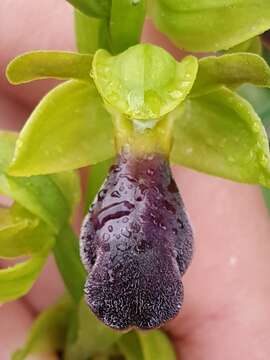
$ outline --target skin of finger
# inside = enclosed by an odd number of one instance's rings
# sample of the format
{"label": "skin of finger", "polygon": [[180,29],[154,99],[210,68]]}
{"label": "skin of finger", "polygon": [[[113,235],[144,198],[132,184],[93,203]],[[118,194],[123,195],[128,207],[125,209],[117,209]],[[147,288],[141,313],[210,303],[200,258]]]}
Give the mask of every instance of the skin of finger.
{"label": "skin of finger", "polygon": [[[17,301],[7,304],[1,305],[0,308],[0,356],[1,360],[10,360],[12,353],[22,346],[25,340],[25,335],[30,327],[33,320],[33,316],[27,307],[21,301]],[[33,360],[57,360],[56,356],[47,354],[48,355],[34,355],[26,359]]]}
{"label": "skin of finger", "polygon": [[[257,359],[265,359],[264,354],[270,352],[264,340],[264,335],[269,328],[268,311],[265,304],[269,303],[269,290],[267,284],[269,270],[266,259],[269,259],[267,243],[269,231],[269,218],[263,205],[262,199],[257,188],[228,182],[185,170],[176,170],[175,174],[196,230],[196,250],[193,263],[184,280],[186,293],[184,309],[179,318],[170,324],[169,328],[170,332],[175,339],[184,359],[236,359],[238,355],[242,355],[246,345],[248,352],[248,358]],[[255,325],[246,326],[246,323]],[[232,243],[235,247],[231,249]]]}

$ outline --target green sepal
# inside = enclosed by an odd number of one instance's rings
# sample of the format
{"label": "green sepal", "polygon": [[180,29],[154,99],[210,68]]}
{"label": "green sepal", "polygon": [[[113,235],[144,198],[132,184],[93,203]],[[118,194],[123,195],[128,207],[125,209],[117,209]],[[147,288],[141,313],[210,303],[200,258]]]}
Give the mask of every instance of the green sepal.
{"label": "green sepal", "polygon": [[181,110],[175,111],[174,138],[174,143],[171,155],[171,161],[209,174],[218,176],[240,182],[259,184],[270,187],[270,158],[268,141],[265,130],[259,118],[249,103],[238,95],[226,88],[224,88],[215,92],[199,97],[187,100]]}
{"label": "green sepal", "polygon": [[244,52],[253,53],[261,56],[263,51],[262,46],[262,42],[260,36],[256,36],[241,43],[234,46],[226,51],[227,54],[233,53]]}
{"label": "green sepal", "polygon": [[187,50],[198,52],[215,51],[225,50],[243,42],[262,33],[270,28],[270,2],[267,0],[200,0],[193,1],[187,0],[150,0],[148,8],[150,14],[159,30],[165,34],[178,46]]}
{"label": "green sepal", "polygon": [[49,78],[54,78],[62,80],[71,79],[91,81],[90,74],[92,59],[92,55],[81,54],[72,52],[50,51],[33,51],[20,55],[11,61],[7,67],[6,71],[6,75],[10,83],[15,84],[20,84],[30,82],[34,80]]}
{"label": "green sepal", "polygon": [[126,115],[134,119],[156,119],[170,112],[182,102],[188,94],[191,89],[197,74],[197,60],[194,56],[189,56],[178,62],[166,51],[156,46],[145,44],[140,44],[130,48],[124,52],[116,56],[112,56],[106,50],[98,50],[95,55],[93,61],[93,77],[96,85],[103,99],[115,109],[121,113]]}
{"label": "green sepal", "polygon": [[63,84],[59,85],[43,98],[30,117],[21,132],[17,142],[14,157],[9,169],[9,174],[17,176],[24,176],[53,173],[77,168],[97,163],[106,159],[110,158],[114,155],[113,136],[113,127],[110,116],[105,109],[98,93],[93,83],[87,83],[74,80]]}
{"label": "green sepal", "polygon": [[66,342],[66,338],[71,314],[73,310],[74,304],[67,298],[63,298],[60,302],[53,306],[52,306],[41,313],[34,322],[27,336],[26,342],[22,348],[13,353],[11,360],[22,360],[27,359],[29,355],[36,354],[51,354],[51,353],[64,350]]}
{"label": "green sepal", "polygon": [[47,225],[39,219],[17,204],[15,204],[10,208],[5,209],[0,207],[0,217],[1,221],[0,226],[0,258],[13,258],[21,256],[29,256],[38,253],[45,246],[53,245],[53,235]]}
{"label": "green sepal", "polygon": [[31,288],[34,283],[37,279],[47,259],[48,254],[50,249],[52,245],[47,242],[46,247],[39,253],[34,255],[29,259],[23,262],[7,268],[0,270],[0,303],[11,301],[19,298],[26,294]]}
{"label": "green sepal", "polygon": [[236,53],[234,54],[229,54],[221,56],[212,56],[203,58],[199,60],[199,67],[197,77],[191,92],[190,96],[199,96],[217,90],[219,87],[226,86],[235,88],[245,83],[253,84],[257,86],[268,87],[270,86],[270,69],[269,67],[263,58],[255,54],[247,53]]}
{"label": "green sepal", "polygon": [[[0,133],[0,193],[10,197],[26,209],[40,218],[51,227],[54,232],[58,232],[63,223],[67,221],[71,215],[73,206],[70,201],[75,202],[75,198],[71,201],[71,195],[66,192],[71,190],[78,194],[78,188],[79,184],[74,179],[74,175],[64,174],[61,180],[61,173],[53,177],[49,176],[12,177],[6,174],[8,167],[13,156],[17,134],[4,131]],[[70,176],[69,180],[66,178]],[[71,186],[72,182],[74,186]]]}

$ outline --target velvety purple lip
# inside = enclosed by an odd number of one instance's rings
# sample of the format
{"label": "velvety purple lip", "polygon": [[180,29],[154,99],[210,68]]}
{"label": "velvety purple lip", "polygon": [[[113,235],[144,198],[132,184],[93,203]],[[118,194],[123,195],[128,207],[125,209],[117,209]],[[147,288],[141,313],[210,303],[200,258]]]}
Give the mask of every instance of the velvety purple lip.
{"label": "velvety purple lip", "polygon": [[170,170],[168,162],[162,155],[154,154],[150,157],[138,158],[128,154],[121,154],[116,164],[111,167],[108,177],[84,221],[81,232],[81,258],[88,272],[88,276],[85,288],[86,302],[99,319],[109,326],[120,330],[135,327],[143,329],[149,329],[161,326],[165,322],[176,316],[180,309],[183,301],[183,287],[181,279],[192,259],[193,239],[192,230],[187,217],[182,200]]}

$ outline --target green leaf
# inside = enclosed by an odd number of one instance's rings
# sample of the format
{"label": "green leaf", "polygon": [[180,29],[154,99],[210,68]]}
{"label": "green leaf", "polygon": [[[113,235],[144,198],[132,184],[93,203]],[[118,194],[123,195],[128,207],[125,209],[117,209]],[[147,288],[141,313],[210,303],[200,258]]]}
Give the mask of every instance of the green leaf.
{"label": "green leaf", "polygon": [[126,360],[145,360],[144,356],[142,352],[140,340],[136,331],[132,331],[128,333],[123,335],[117,343],[118,346],[121,352],[124,356]]}
{"label": "green leaf", "polygon": [[149,9],[151,15],[158,29],[165,34],[177,45],[182,48],[193,51],[216,51],[230,48],[253,37],[262,33],[270,28],[270,4],[269,0],[201,0],[194,1],[186,0],[150,0]]}
{"label": "green leaf", "polygon": [[224,88],[218,91],[196,98],[187,100],[181,114],[181,111],[176,112],[176,118],[174,128],[174,144],[171,156],[172,161],[203,172],[241,182],[252,183],[258,183],[266,186],[270,186],[270,176],[269,147],[267,137],[263,126],[259,118],[249,103],[239,96],[228,89]]}
{"label": "green leaf", "polygon": [[144,332],[139,331],[137,332],[141,343],[143,355],[144,355],[144,360],[151,360],[155,359],[164,360],[176,360],[176,356],[173,349],[172,345],[169,340],[165,333],[159,330],[152,331]]}
{"label": "green leaf", "polygon": [[33,51],[20,55],[11,61],[8,66],[6,71],[6,75],[10,83],[17,84],[26,83],[35,80],[49,78],[64,79],[73,79],[90,81],[90,73],[92,60],[92,56],[90,55],[69,52],[51,51]]}
{"label": "green leaf", "polygon": [[266,205],[267,205],[269,212],[270,210],[270,190],[265,188],[262,188],[263,193]]}
{"label": "green leaf", "polygon": [[145,9],[146,7],[145,0],[112,0],[110,19],[110,30],[111,47],[112,53],[119,53],[136,44],[140,42],[140,39],[143,27],[145,15]]}
{"label": "green leaf", "polygon": [[75,18],[75,23],[76,41],[77,47],[80,53],[93,54],[98,48],[108,49],[110,48],[109,41],[109,34],[108,23],[107,19],[100,19],[92,17],[87,16],[76,9],[74,14]]}
{"label": "green leaf", "polygon": [[14,134],[7,132],[0,132],[0,193],[10,197],[20,204],[22,206],[48,223],[56,233],[59,230],[62,224],[67,221],[67,220],[71,214],[71,210],[67,198],[59,188],[59,184],[57,185],[53,179],[49,176],[16,177],[8,176],[5,172],[14,152],[16,137]]}
{"label": "green leaf", "polygon": [[66,349],[65,360],[83,360],[87,359],[96,354],[106,352],[123,334],[123,333],[115,331],[107,327],[95,317],[91,311],[87,306],[83,299],[79,305],[77,323],[78,328],[72,343],[69,343]]}
{"label": "green leaf", "polygon": [[88,16],[100,18],[104,18],[109,17],[110,13],[111,0],[66,0],[71,4],[75,7],[75,8],[79,10],[83,13]]}
{"label": "green leaf", "polygon": [[113,159],[109,159],[92,166],[91,166],[87,189],[85,207],[85,212],[87,212],[91,203],[94,201],[95,196],[105,180],[108,173],[109,169],[113,162]]}
{"label": "green leaf", "polygon": [[48,249],[44,249],[41,253],[35,255],[28,260],[5,269],[0,269],[0,303],[2,303],[20,298],[28,292],[38,277],[39,274],[46,261],[48,254]]}
{"label": "green leaf", "polygon": [[53,240],[53,236],[47,225],[46,225],[26,210],[17,204],[15,204],[9,209],[0,209],[0,217],[1,221],[0,226],[0,257],[5,258],[13,258],[38,253],[45,246],[52,246]]}
{"label": "green leaf", "polygon": [[231,53],[244,52],[253,53],[258,55],[262,55],[262,44],[260,36],[256,36],[241,43],[227,50],[226,53]]}
{"label": "green leaf", "polygon": [[54,253],[56,260],[57,265],[66,286],[68,290],[75,302],[79,302],[83,294],[83,290],[86,277],[86,274],[81,262],[79,252],[79,243],[78,239],[70,227],[67,225],[62,228],[62,229],[58,235],[56,241],[54,249]]}
{"label": "green leaf", "polygon": [[34,322],[28,334],[26,342],[24,346],[13,354],[11,360],[22,360],[27,359],[29,354],[45,354],[64,350],[69,322],[71,313],[73,309],[72,303],[67,299],[63,299],[57,304],[49,308],[41,313]]}
{"label": "green leaf", "polygon": [[191,92],[191,96],[198,96],[215,90],[224,85],[231,87],[237,87],[245,83],[250,83],[258,86],[269,87],[270,85],[270,69],[264,59],[256,54],[246,53],[236,53],[216,57],[214,56],[207,57],[199,60],[199,67],[197,77]]}
{"label": "green leaf", "polygon": [[197,58],[189,56],[184,59],[179,63],[168,53],[161,48],[146,44],[139,44],[116,56],[111,56],[107,51],[99,50],[95,54],[93,62],[93,76],[97,87],[102,96],[106,101],[120,112],[136,119],[155,119],[164,115],[172,110],[183,101],[189,92],[195,79],[197,71]]}
{"label": "green leaf", "polygon": [[40,174],[53,173],[81,167],[111,158],[114,154],[113,139],[113,129],[111,119],[109,115],[104,108],[94,84],[75,81],[71,81],[60,85],[50,92],[40,103],[34,111],[19,135],[13,160],[9,169],[9,174],[17,176],[26,176]]}

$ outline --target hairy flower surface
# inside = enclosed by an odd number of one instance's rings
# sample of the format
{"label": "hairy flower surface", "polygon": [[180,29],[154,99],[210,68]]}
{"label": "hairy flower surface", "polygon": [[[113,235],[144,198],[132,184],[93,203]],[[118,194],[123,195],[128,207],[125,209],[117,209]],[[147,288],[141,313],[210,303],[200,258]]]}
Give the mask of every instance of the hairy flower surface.
{"label": "hairy flower surface", "polygon": [[176,316],[181,307],[183,299],[183,287],[181,279],[191,261],[193,244],[192,230],[187,217],[181,197],[171,173],[168,161],[163,155],[157,154],[138,157],[122,152],[116,164],[111,167],[108,177],[84,221],[81,233],[81,256],[84,264],[89,274],[85,287],[86,300],[93,312],[107,325],[117,329],[125,329],[131,327],[146,329],[158,327],[168,320]]}

